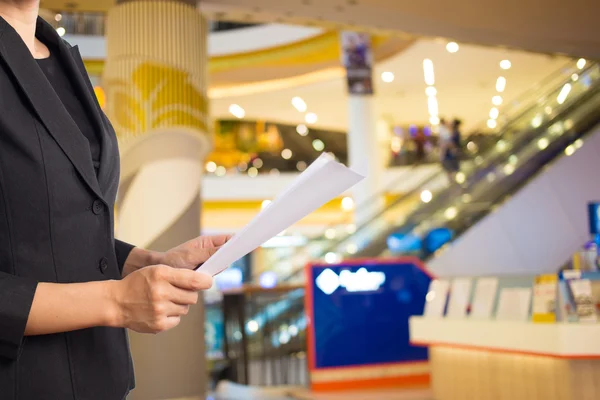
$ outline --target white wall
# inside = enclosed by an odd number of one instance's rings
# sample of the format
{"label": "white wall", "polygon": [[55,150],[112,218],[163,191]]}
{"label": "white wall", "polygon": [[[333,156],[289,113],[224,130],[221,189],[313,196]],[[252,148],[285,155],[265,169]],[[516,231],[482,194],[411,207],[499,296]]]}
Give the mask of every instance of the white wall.
{"label": "white wall", "polygon": [[[323,32],[321,28],[316,28],[277,24],[266,24],[235,30],[209,33],[208,44],[208,53],[210,57],[249,52],[283,45],[307,39]],[[106,41],[104,36],[70,35],[66,35],[64,39],[73,45],[78,45],[83,59],[104,60],[106,56]]]}
{"label": "white wall", "polygon": [[586,139],[583,146],[571,156],[564,156],[535,178],[506,203],[467,231],[447,250],[430,262],[429,266],[436,275],[447,276],[528,274],[556,272],[589,238],[587,214],[587,202],[600,200],[600,125]]}

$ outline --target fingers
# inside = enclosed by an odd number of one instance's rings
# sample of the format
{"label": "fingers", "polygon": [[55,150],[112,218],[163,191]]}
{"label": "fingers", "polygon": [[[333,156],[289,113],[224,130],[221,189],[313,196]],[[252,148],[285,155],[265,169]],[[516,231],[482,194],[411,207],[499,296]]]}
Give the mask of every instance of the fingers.
{"label": "fingers", "polygon": [[159,273],[164,274],[163,278],[175,287],[186,290],[195,291],[206,290],[212,288],[212,277],[203,273],[191,270],[166,267],[166,269],[161,269]]}
{"label": "fingers", "polygon": [[193,251],[189,253],[189,261],[191,265],[196,265],[201,264],[205,262],[223,246],[218,246],[216,247],[200,248]]}
{"label": "fingers", "polygon": [[211,238],[212,244],[214,247],[218,247],[222,246],[231,239],[233,235],[227,234],[229,235],[222,235],[212,236]]}
{"label": "fingers", "polygon": [[146,329],[135,330],[143,333],[152,333],[157,334],[174,328],[179,324],[181,320],[181,316],[168,316],[154,323],[149,325]]}
{"label": "fingers", "polygon": [[188,306],[198,303],[198,292],[194,291],[181,289],[177,287],[173,286],[169,294],[170,294],[169,300],[178,305]]}
{"label": "fingers", "polygon": [[166,316],[167,318],[174,317],[181,317],[188,314],[189,310],[189,306],[185,305],[174,304],[172,303],[166,312]]}

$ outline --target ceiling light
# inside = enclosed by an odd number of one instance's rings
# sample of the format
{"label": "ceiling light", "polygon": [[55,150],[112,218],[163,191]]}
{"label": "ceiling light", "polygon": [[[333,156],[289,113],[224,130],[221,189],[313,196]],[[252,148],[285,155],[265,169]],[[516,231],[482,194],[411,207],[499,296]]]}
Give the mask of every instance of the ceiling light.
{"label": "ceiling light", "polygon": [[432,96],[433,97],[428,97],[428,110],[430,115],[433,116],[437,116],[439,111],[438,108],[438,102],[436,97]]}
{"label": "ceiling light", "polygon": [[350,197],[345,197],[342,199],[341,206],[344,211],[351,211],[354,207],[354,202],[352,198]]}
{"label": "ceiling light", "polygon": [[549,140],[546,138],[542,138],[538,140],[537,144],[539,149],[542,150],[546,149],[547,148],[549,144]]}
{"label": "ceiling light", "polygon": [[211,161],[206,164],[206,169],[207,171],[212,173],[216,171],[217,167],[216,163],[215,163]]}
{"label": "ceiling light", "polygon": [[60,37],[63,37],[66,33],[66,31],[64,27],[60,27],[56,29],[57,32]]}
{"label": "ceiling light", "polygon": [[384,82],[389,83],[393,82],[393,81],[395,77],[393,73],[391,72],[383,72],[381,76],[381,77]]}
{"label": "ceiling light", "polygon": [[237,118],[241,119],[244,118],[245,114],[245,110],[240,106],[236,104],[231,104],[229,107],[229,112]]}
{"label": "ceiling light", "polygon": [[445,210],[444,215],[448,220],[454,219],[457,216],[458,212],[456,208],[454,207],[449,207],[449,208]]}
{"label": "ceiling light", "polygon": [[254,167],[250,167],[252,168],[249,168],[247,173],[249,176],[254,178],[255,177],[258,175],[258,169]]}
{"label": "ceiling light", "polygon": [[437,125],[441,122],[440,121],[439,117],[435,116],[431,116],[433,117],[430,117],[429,121],[431,125]]}
{"label": "ceiling light", "polygon": [[503,98],[501,96],[497,95],[495,96],[493,96],[492,101],[493,104],[497,106],[500,106],[502,104],[503,100]]}
{"label": "ceiling light", "polygon": [[299,161],[296,165],[297,170],[301,172],[305,170],[307,167],[307,166],[306,162],[302,161]]}
{"label": "ceiling light", "polygon": [[515,171],[515,167],[511,164],[506,164],[503,168],[503,170],[506,175],[510,175]]}
{"label": "ceiling light", "polygon": [[504,70],[506,70],[510,69],[512,65],[510,61],[505,59],[500,62],[500,68]]}
{"label": "ceiling light", "polygon": [[506,84],[506,78],[503,77],[503,76],[499,76],[496,83],[496,90],[501,93],[502,92],[505,90]]}
{"label": "ceiling light", "polygon": [[317,151],[323,151],[325,147],[325,144],[320,139],[316,139],[312,141],[313,148]]}
{"label": "ceiling light", "polygon": [[273,176],[277,176],[281,174],[280,173],[279,169],[275,168],[269,171],[269,174]]}
{"label": "ceiling light", "polygon": [[584,58],[580,58],[577,62],[577,66],[579,69],[583,69],[584,68],[586,64],[586,60]]}
{"label": "ceiling light", "polygon": [[297,133],[301,135],[301,136],[305,136],[308,134],[308,130],[307,126],[303,124],[299,124],[296,128]]}
{"label": "ceiling light", "polygon": [[533,128],[537,128],[540,127],[543,121],[543,119],[542,115],[538,114],[532,119],[531,124]]}
{"label": "ceiling light", "polygon": [[489,116],[492,119],[497,119],[499,115],[499,111],[498,108],[494,107],[490,109]]}
{"label": "ceiling light", "polygon": [[292,157],[293,154],[291,150],[289,149],[284,149],[283,151],[282,149],[281,155],[283,159],[288,160]]}
{"label": "ceiling light", "polygon": [[455,42],[448,42],[446,46],[446,50],[451,53],[456,53],[459,49],[459,45]]}
{"label": "ceiling light", "polygon": [[566,99],[572,88],[571,84],[568,83],[564,85],[559,94],[557,98],[558,105],[559,104],[563,104]]}
{"label": "ceiling light", "polygon": [[307,106],[305,102],[302,98],[296,96],[292,98],[292,104],[296,110],[302,113],[306,112],[307,108]]}
{"label": "ceiling light", "polygon": [[336,236],[336,230],[332,228],[325,230],[325,237],[330,240],[335,238]]}
{"label": "ceiling light", "polygon": [[574,143],[574,145],[576,149],[580,149],[583,145],[583,140],[581,139],[577,139]]}
{"label": "ceiling light", "polygon": [[312,124],[316,123],[318,119],[316,114],[311,112],[306,114],[305,119],[306,123],[311,124]]}
{"label": "ceiling light", "polygon": [[226,168],[224,166],[220,166],[216,168],[215,174],[220,177],[221,177],[225,175],[226,173]]}
{"label": "ceiling light", "polygon": [[60,14],[56,14],[55,17],[55,21],[59,22],[60,21],[62,20],[62,15]]}
{"label": "ceiling light", "polygon": [[578,80],[579,79],[579,75],[577,73],[573,73],[575,74],[572,74],[571,78],[574,82]]}
{"label": "ceiling light", "polygon": [[570,145],[566,147],[564,152],[565,152],[566,155],[569,156],[575,153],[575,149],[573,145]]}
{"label": "ceiling light", "polygon": [[501,139],[496,143],[496,147],[499,152],[504,152],[508,147],[507,143],[503,140]]}
{"label": "ceiling light", "polygon": [[462,172],[458,172],[455,177],[456,182],[460,184],[462,184],[466,181],[466,177],[464,173]]}
{"label": "ceiling light", "polygon": [[432,86],[428,86],[426,89],[426,95],[429,96],[436,96],[437,92],[436,88]]}
{"label": "ceiling light", "polygon": [[252,164],[256,169],[261,168],[264,164],[263,160],[259,158],[257,158],[253,160]]}
{"label": "ceiling light", "polygon": [[431,191],[427,190],[423,190],[420,195],[421,201],[425,203],[429,203],[432,199],[433,196],[432,195]]}
{"label": "ceiling light", "polygon": [[425,81],[427,85],[432,86],[435,84],[435,80],[433,63],[430,59],[426,59],[423,61],[424,77]]}
{"label": "ceiling light", "polygon": [[242,172],[246,171],[248,167],[248,164],[245,162],[240,162],[238,165],[238,169]]}
{"label": "ceiling light", "polygon": [[487,122],[487,126],[491,129],[495,129],[497,126],[497,121],[494,119],[489,119]]}
{"label": "ceiling light", "polygon": [[550,106],[546,106],[544,109],[545,113],[549,115],[552,113],[552,107]]}
{"label": "ceiling light", "polygon": [[471,141],[469,141],[466,146],[469,151],[473,153],[476,153],[478,150],[478,146],[475,142]]}

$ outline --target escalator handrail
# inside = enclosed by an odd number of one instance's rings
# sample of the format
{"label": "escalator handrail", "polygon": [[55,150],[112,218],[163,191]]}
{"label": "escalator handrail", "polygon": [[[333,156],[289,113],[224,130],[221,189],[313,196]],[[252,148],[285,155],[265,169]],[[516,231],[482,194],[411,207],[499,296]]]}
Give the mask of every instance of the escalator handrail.
{"label": "escalator handrail", "polygon": [[[502,107],[500,115],[505,115],[510,117],[510,121],[518,120],[526,112],[521,112],[514,117],[509,114],[513,112],[512,108],[517,108],[521,106],[526,106],[528,111],[529,110],[534,107],[536,98],[543,97],[544,93],[543,90],[549,85],[556,85],[555,79],[568,74],[565,73],[566,70],[574,70],[578,67],[573,67],[573,60],[570,60],[561,67],[542,79],[520,94],[508,104]],[[487,119],[486,119],[476,124],[476,128],[472,129],[472,132],[484,132],[488,130],[487,125]],[[583,69],[577,69],[582,73],[593,65],[589,64]],[[534,104],[529,104],[524,101],[533,101]],[[563,86],[566,80],[561,80]]]}

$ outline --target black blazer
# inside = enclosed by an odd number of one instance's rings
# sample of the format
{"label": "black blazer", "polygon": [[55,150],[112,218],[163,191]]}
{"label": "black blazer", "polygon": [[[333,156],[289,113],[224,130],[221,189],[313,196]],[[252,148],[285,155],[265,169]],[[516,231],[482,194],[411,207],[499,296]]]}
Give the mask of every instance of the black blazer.
{"label": "black blazer", "polygon": [[77,48],[67,45],[47,23],[38,20],[37,35],[44,42],[54,44],[81,100],[90,112],[93,124],[101,136],[101,164],[96,177],[87,140],[65,109],[20,37],[6,21],[0,18],[0,400],[122,400],[134,386],[132,364],[125,329],[100,327],[59,334],[24,337],[24,330],[38,282],[70,283],[120,279],[122,266],[133,246],[114,240],[113,210],[119,181],[119,155],[114,131],[98,104]]}

